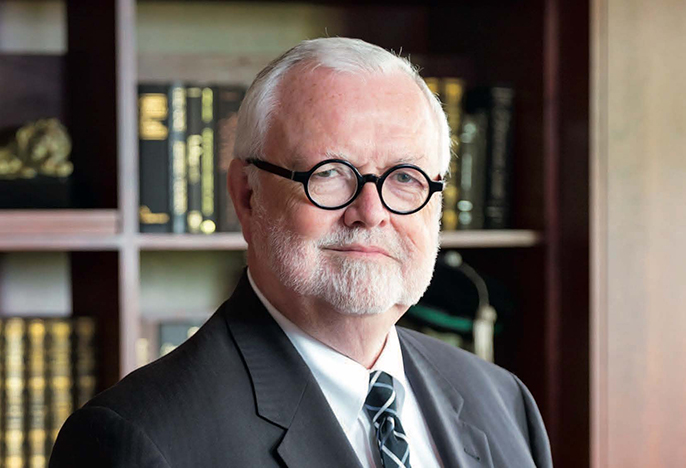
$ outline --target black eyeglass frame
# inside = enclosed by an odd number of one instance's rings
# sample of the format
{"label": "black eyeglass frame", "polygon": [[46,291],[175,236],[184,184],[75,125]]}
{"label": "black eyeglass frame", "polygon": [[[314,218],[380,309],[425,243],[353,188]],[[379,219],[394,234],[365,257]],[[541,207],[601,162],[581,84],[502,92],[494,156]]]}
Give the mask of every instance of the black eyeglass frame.
{"label": "black eyeglass frame", "polygon": [[[445,184],[444,180],[436,181],[432,180],[422,169],[414,165],[405,163],[391,167],[380,176],[373,174],[368,174],[362,175],[355,166],[346,160],[340,159],[328,159],[318,163],[308,171],[292,171],[260,159],[252,158],[248,158],[246,162],[268,172],[303,184],[303,187],[307,197],[313,204],[319,208],[327,210],[337,210],[348,206],[354,202],[361,192],[366,183],[371,182],[375,184],[380,199],[384,207],[389,211],[395,214],[406,215],[416,213],[426,206],[434,193],[443,191]],[[333,163],[341,163],[351,168],[357,179],[357,187],[356,191],[350,199],[345,203],[335,207],[328,207],[318,204],[311,196],[308,189],[308,183],[311,176],[317,169],[324,165]],[[404,168],[409,168],[417,171],[423,175],[428,183],[429,191],[425,201],[417,208],[411,211],[398,211],[393,209],[387,205],[382,195],[382,187],[384,182],[389,175],[395,171]]]}

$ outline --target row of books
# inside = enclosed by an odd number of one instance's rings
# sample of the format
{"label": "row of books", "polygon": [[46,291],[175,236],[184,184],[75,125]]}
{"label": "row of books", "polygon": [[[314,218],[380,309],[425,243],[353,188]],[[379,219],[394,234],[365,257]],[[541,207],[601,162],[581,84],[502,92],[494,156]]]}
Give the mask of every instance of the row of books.
{"label": "row of books", "polygon": [[450,173],[443,196],[442,230],[498,229],[511,228],[512,187],[511,189],[514,90],[507,86],[466,88],[464,80],[452,77],[426,77],[425,81],[433,93],[441,99],[448,121],[453,151],[450,167]]}
{"label": "row of books", "polygon": [[[209,234],[219,232],[241,231],[226,186],[228,167],[232,158],[238,110],[245,92],[245,88],[234,86],[199,86],[181,83],[153,84],[139,84],[140,221],[140,232]],[[514,90],[507,86],[466,88],[463,80],[451,77],[427,77],[426,84],[441,99],[448,119],[453,150],[448,181],[445,191],[442,230],[471,229],[505,229],[511,227],[512,191],[511,187]]]}
{"label": "row of books", "polygon": [[0,318],[0,428],[0,465],[6,468],[17,467],[37,468],[46,466],[52,446],[63,423],[72,412],[94,396],[96,385],[95,323],[93,319],[85,317],[71,318]]}
{"label": "row of books", "polygon": [[228,232],[241,230],[227,192],[226,181],[230,162],[232,158],[238,110],[246,89],[236,86],[204,86],[180,82],[175,83],[140,83],[138,91],[139,124],[140,198],[139,211],[140,231],[148,233],[179,233],[210,234],[217,231]]}

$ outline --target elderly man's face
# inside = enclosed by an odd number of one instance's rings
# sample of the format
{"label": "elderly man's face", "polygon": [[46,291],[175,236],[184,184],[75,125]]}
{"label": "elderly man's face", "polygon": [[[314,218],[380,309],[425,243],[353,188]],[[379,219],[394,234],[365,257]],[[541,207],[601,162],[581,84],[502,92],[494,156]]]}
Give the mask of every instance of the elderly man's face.
{"label": "elderly man's face", "polygon": [[[370,314],[383,312],[398,304],[410,306],[420,298],[430,281],[437,252],[441,196],[434,195],[428,205],[412,215],[396,215],[385,209],[374,184],[366,183],[358,198],[346,208],[330,211],[315,207],[307,198],[301,184],[259,171],[260,185],[253,201],[254,216],[251,221],[251,242],[257,259],[273,271],[282,285],[294,293],[312,296],[329,304],[343,314]],[[348,160],[363,174],[372,173],[379,175],[400,162],[418,165],[434,180],[440,174],[438,125],[426,99],[412,79],[400,73],[389,76],[352,76],[320,68],[310,73],[291,72],[280,88],[279,101],[270,126],[262,159],[293,170],[305,171],[324,159],[337,158]]]}

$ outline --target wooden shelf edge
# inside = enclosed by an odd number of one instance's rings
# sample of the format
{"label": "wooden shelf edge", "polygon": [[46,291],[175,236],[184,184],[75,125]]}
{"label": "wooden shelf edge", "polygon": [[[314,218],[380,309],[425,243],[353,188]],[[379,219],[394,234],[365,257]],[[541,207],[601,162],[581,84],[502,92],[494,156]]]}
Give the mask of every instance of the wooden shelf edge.
{"label": "wooden shelf edge", "polygon": [[[119,215],[117,210],[102,209],[85,210],[0,210],[0,237],[7,243],[11,237],[27,236],[45,237],[49,240],[53,235],[64,236],[114,236],[118,233],[119,221]],[[16,241],[21,242],[21,238]]]}
{"label": "wooden shelf edge", "polygon": [[118,250],[122,244],[120,236],[98,236],[76,235],[48,235],[44,234],[38,235],[7,235],[0,233],[0,252],[15,251],[107,251]]}
{"label": "wooden shelf edge", "polygon": [[543,243],[543,237],[540,232],[531,230],[476,230],[474,231],[446,231],[441,233],[441,246],[443,249],[448,248],[511,248],[534,247]]}
{"label": "wooden shelf edge", "polygon": [[248,246],[240,232],[234,233],[219,233],[210,235],[178,234],[139,234],[135,241],[140,250],[146,251],[147,250],[245,250]]}
{"label": "wooden shelf edge", "polygon": [[[220,233],[211,235],[169,234],[139,234],[136,238],[136,243],[140,250],[245,250],[247,245],[241,233]],[[522,230],[483,230],[479,231],[453,231],[441,233],[441,248],[497,248],[533,247],[542,244],[542,236],[538,231]]]}

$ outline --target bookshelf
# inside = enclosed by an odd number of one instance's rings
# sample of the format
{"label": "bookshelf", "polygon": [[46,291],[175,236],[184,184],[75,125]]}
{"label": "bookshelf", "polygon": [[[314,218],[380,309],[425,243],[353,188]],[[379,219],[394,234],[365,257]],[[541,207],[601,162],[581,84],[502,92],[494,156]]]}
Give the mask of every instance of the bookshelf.
{"label": "bookshelf", "polygon": [[[514,230],[442,233],[443,248],[459,249],[467,262],[506,285],[518,299],[519,323],[496,344],[496,362],[518,374],[536,397],[550,433],[556,467],[589,466],[588,257],[588,51],[589,5],[587,1],[529,0],[520,2],[467,0],[448,7],[439,2],[371,2],[318,1],[310,3],[282,2],[136,2],[132,0],[110,0],[92,3],[66,1],[61,4],[66,26],[65,51],[51,50],[40,56],[0,50],[0,99],[21,110],[15,114],[0,110],[0,122],[13,125],[46,109],[61,116],[69,127],[74,143],[72,156],[78,205],[74,210],[32,211],[0,211],[0,251],[20,255],[24,252],[64,252],[68,258],[71,314],[96,316],[102,330],[101,347],[107,351],[99,363],[101,387],[109,386],[137,366],[136,349],[146,302],[154,297],[148,268],[179,255],[207,259],[207,251],[233,258],[246,247],[240,234],[219,234],[205,237],[186,235],[151,235],[138,233],[138,183],[136,85],[139,80],[200,79],[211,81],[218,76],[247,84],[257,70],[284,48],[304,38],[323,34],[359,37],[417,58],[427,74],[460,75],[476,83],[511,83],[518,92],[515,119]],[[20,74],[6,74],[22,60],[31,65]],[[204,47],[198,30],[205,29],[213,47]],[[232,18],[215,13],[230,10]],[[162,312],[152,311],[149,316],[157,319]],[[196,19],[214,17],[205,24]]]}

